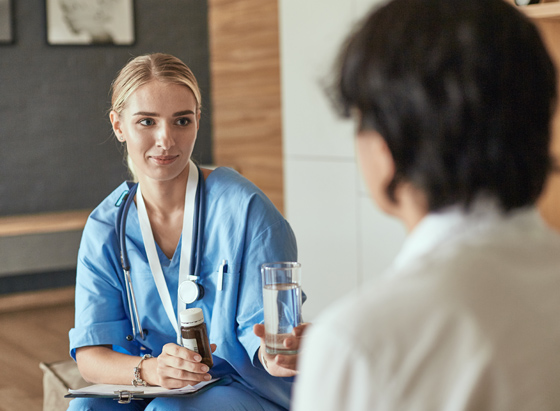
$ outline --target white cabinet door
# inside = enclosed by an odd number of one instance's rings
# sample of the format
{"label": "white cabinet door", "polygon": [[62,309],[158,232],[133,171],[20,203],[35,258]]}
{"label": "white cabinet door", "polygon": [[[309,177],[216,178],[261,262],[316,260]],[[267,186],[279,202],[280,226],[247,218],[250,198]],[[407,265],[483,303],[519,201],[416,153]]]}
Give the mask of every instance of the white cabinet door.
{"label": "white cabinet door", "polygon": [[305,319],[309,321],[336,299],[358,287],[357,236],[357,189],[356,166],[352,161],[334,163],[326,161],[315,161],[292,159],[287,159],[285,184],[286,188],[285,204],[286,216],[293,228],[298,241],[299,259],[302,264],[303,287],[309,299],[304,306]]}
{"label": "white cabinet door", "polygon": [[351,2],[336,0],[280,0],[280,33],[283,133],[284,156],[304,155],[353,158],[352,122],[341,120],[334,111],[325,91],[325,83],[332,79],[333,65],[342,43],[349,32],[354,18],[354,11]]}
{"label": "white cabinet door", "polygon": [[354,0],[356,6],[355,10],[357,19],[360,20],[364,18],[372,11],[374,7],[377,7],[382,4],[388,2],[385,0]]}

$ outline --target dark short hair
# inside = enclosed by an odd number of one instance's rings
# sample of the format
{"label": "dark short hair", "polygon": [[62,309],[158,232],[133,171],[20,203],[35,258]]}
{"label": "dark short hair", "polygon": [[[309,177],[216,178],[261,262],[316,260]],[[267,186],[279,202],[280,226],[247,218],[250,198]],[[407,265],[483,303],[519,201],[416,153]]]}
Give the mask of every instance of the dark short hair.
{"label": "dark short hair", "polygon": [[426,193],[430,212],[455,203],[468,207],[480,193],[497,197],[505,211],[535,203],[541,192],[552,165],[549,149],[552,117],[556,100],[556,72],[535,25],[520,12],[503,0],[393,0],[373,12],[349,38],[341,53],[334,90],[336,99],[345,117],[357,110],[361,130],[375,130],[383,137],[392,153],[396,166],[395,180],[388,186],[388,194],[394,200],[394,188],[401,181],[408,181]]}

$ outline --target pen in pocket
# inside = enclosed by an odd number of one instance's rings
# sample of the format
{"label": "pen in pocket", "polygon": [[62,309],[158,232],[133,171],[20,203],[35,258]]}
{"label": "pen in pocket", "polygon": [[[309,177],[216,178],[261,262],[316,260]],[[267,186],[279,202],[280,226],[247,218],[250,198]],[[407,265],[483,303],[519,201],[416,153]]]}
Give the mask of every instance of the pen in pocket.
{"label": "pen in pocket", "polygon": [[223,275],[228,272],[228,269],[227,260],[223,260],[221,264],[219,269],[218,286],[218,290],[221,291],[223,290]]}

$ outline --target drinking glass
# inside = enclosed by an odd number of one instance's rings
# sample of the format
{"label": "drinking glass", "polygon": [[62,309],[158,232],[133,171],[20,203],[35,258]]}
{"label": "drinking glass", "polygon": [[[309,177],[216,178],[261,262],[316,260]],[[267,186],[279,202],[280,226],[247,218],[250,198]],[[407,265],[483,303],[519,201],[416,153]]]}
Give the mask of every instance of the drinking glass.
{"label": "drinking glass", "polygon": [[266,350],[268,354],[297,354],[297,350],[289,349],[284,346],[284,340],[292,334],[292,329],[302,323],[302,302],[301,279],[301,264],[296,262],[275,262],[262,264],[261,269],[263,284],[264,317]]}

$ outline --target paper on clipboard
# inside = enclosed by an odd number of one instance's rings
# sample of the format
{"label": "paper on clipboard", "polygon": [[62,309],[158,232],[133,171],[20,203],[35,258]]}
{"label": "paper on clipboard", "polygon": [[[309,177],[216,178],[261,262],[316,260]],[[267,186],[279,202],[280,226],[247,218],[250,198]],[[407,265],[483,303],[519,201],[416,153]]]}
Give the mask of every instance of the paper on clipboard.
{"label": "paper on clipboard", "polygon": [[97,384],[78,389],[70,389],[68,390],[70,394],[78,396],[86,395],[99,396],[115,396],[115,393],[122,392],[128,392],[132,394],[138,393],[144,396],[173,396],[194,393],[208,385],[218,381],[220,379],[211,379],[213,380],[201,382],[193,386],[189,385],[185,387],[176,389],[168,389],[157,386],[143,386],[123,385]]}

